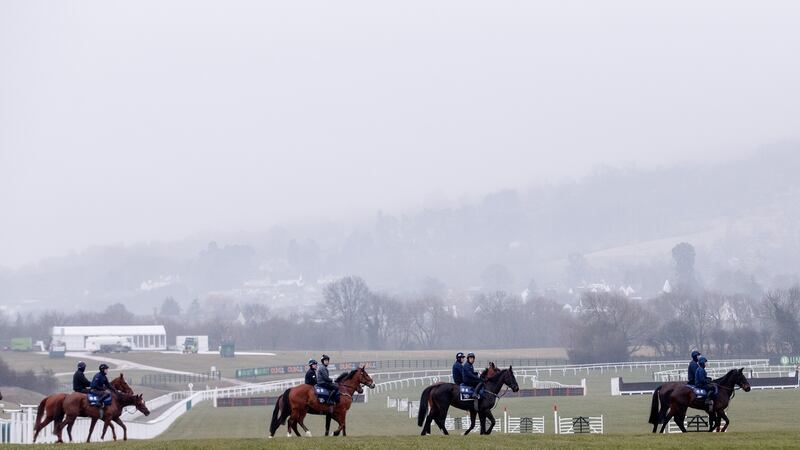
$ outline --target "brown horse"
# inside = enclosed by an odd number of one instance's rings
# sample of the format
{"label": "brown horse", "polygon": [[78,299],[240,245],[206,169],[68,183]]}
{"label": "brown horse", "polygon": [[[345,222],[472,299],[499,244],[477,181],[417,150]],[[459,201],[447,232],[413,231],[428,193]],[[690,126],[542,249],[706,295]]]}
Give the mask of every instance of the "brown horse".
{"label": "brown horse", "polygon": [[[33,442],[36,442],[39,432],[47,426],[50,422],[54,422],[54,433],[59,427],[64,416],[63,407],[63,402],[68,394],[64,393],[57,393],[44,398],[38,406],[36,420],[34,427],[34,433]],[[133,394],[133,391],[127,383],[122,372],[119,376],[111,381],[111,385],[116,389],[124,393]],[[62,442],[60,436],[58,442]]]}
{"label": "brown horse", "polygon": [[[284,406],[284,399],[288,397],[289,393],[292,388],[289,388],[276,399],[276,407],[273,412],[273,416],[277,417],[283,410],[289,411],[290,408],[287,402]],[[330,436],[330,426],[332,418],[330,411],[325,411],[325,436]],[[358,384],[356,391],[357,394],[363,394],[362,384]],[[321,413],[310,410],[307,413],[316,415]],[[274,430],[270,431],[274,434]],[[287,418],[289,413],[288,412],[286,416]],[[345,373],[340,376],[346,375]]]}
{"label": "brown horse", "polygon": [[[476,414],[480,416],[480,434],[490,434],[495,424],[495,420],[491,410],[500,396],[498,394],[503,385],[508,386],[514,393],[520,390],[511,366],[507,369],[496,371],[496,367],[491,366],[481,374],[484,379],[483,392],[476,408],[474,399],[464,401],[460,399],[460,387],[453,383],[438,383],[428,387],[421,394],[418,416],[418,426],[424,427],[420,435],[426,435],[431,433],[431,421],[435,422],[445,435],[449,434],[445,427],[445,421],[450,406],[470,412],[471,425],[464,434],[468,434],[474,427]],[[487,427],[485,423],[487,418],[491,424]]]}
{"label": "brown horse", "polygon": [[308,437],[312,435],[303,422],[305,417],[308,413],[315,414],[328,415],[340,425],[333,434],[346,436],[346,418],[347,412],[352,404],[354,392],[359,392],[362,385],[374,388],[375,384],[363,366],[342,374],[335,380],[338,384],[341,396],[338,404],[332,405],[320,403],[317,397],[313,386],[306,384],[297,386],[286,391],[275,405],[270,426],[270,438],[273,437],[279,426],[288,420],[289,437],[292,431],[298,436],[300,435],[297,425],[302,427]]}
{"label": "brown horse", "polygon": [[[663,433],[669,421],[673,418],[676,424],[682,432],[686,432],[684,421],[688,407],[700,410],[707,411],[704,399],[698,399],[693,390],[684,383],[678,382],[669,382],[657,387],[653,394],[649,423],[653,424],[653,433],[657,432],[658,425],[662,424],[660,432]],[[708,411],[710,417],[709,432],[721,426],[721,420],[725,419],[725,425],[721,431],[726,431],[729,421],[725,411],[734,395],[735,386],[741,387],[745,392],[750,392],[750,385],[743,372],[743,368],[730,370],[725,376],[713,381],[719,388],[719,392],[714,402],[713,411]]]}
{"label": "brown horse", "polygon": [[111,426],[113,439],[117,440],[115,430],[110,423],[114,418],[119,418],[124,407],[133,406],[147,417],[150,413],[146,406],[142,394],[136,395],[124,393],[118,391],[111,394],[112,400],[111,404],[103,409],[103,415],[102,420],[100,417],[101,412],[99,407],[90,406],[87,394],[77,393],[69,394],[63,403],[65,419],[61,423],[56,433],[60,442],[64,426],[66,425],[68,434],[71,442],[72,438],[71,430],[77,417],[88,417],[92,419],[89,430],[86,443],[90,442],[91,436],[98,419],[104,421],[104,429]]}

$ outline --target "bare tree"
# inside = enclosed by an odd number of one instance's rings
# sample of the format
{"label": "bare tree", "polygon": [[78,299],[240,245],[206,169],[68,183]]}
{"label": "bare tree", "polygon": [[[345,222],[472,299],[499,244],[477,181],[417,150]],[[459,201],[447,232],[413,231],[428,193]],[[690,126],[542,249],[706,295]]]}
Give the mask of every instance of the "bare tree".
{"label": "bare tree", "polygon": [[324,301],[323,305],[330,318],[339,321],[342,326],[346,342],[350,344],[354,343],[354,339],[359,333],[361,327],[357,325],[363,316],[364,309],[372,294],[364,280],[356,276],[348,276],[326,285],[323,292]]}

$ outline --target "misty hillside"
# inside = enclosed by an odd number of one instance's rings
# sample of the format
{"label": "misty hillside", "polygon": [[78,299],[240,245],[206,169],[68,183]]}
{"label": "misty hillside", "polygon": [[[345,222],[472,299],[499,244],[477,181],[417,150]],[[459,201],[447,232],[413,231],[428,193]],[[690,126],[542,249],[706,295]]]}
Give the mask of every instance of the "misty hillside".
{"label": "misty hillside", "polygon": [[561,289],[582,283],[603,282],[632,287],[643,295],[654,295],[672,274],[670,249],[683,240],[697,247],[697,265],[702,282],[712,287],[729,288],[744,278],[765,289],[796,279],[800,262],[800,147],[786,146],[761,151],[746,159],[711,164],[652,169],[604,169],[578,181],[543,186],[530,179],[531,188],[490,193],[479,202],[400,215],[379,212],[373,221],[351,228],[323,222],[296,227],[280,226],[238,242],[223,242],[224,236],[201,242],[159,243],[94,248],[14,270],[0,268],[0,304],[8,311],[35,309],[46,302],[66,309],[123,302],[133,311],[150,311],[169,295],[185,306],[192,300],[224,297],[257,300],[276,306],[284,301],[314,303],[319,297],[319,282],[346,274],[358,274],[377,288],[392,292],[415,292],[432,283],[460,292],[473,288],[522,290],[527,287]]}

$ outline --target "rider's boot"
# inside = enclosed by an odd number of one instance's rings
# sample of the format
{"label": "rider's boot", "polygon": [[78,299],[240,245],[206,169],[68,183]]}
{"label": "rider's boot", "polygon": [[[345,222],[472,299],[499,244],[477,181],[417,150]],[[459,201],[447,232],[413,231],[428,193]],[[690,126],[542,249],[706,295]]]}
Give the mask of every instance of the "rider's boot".
{"label": "rider's boot", "polygon": [[712,399],[708,398],[706,401],[706,404],[708,412],[713,412],[714,405],[714,401]]}

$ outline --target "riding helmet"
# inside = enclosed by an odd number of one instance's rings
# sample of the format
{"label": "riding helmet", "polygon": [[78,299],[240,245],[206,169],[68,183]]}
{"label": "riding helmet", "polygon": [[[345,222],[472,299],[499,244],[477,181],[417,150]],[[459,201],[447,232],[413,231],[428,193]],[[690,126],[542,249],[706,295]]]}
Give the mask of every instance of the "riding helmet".
{"label": "riding helmet", "polygon": [[691,352],[691,355],[692,359],[696,360],[701,354],[699,351],[695,350]]}
{"label": "riding helmet", "polygon": [[86,367],[86,363],[83,361],[79,361],[77,365],[77,368],[80,370],[84,370]]}
{"label": "riding helmet", "polygon": [[475,358],[475,354],[473,352],[470,352],[467,354],[467,358],[471,357]]}
{"label": "riding helmet", "polygon": [[701,356],[698,361],[698,363],[700,366],[704,366],[707,362],[707,358],[703,356]]}
{"label": "riding helmet", "polygon": [[99,366],[99,370],[101,371],[105,369],[107,369],[110,367],[104,363]]}
{"label": "riding helmet", "polygon": [[308,364],[309,366],[318,364],[316,360],[314,359],[310,359],[308,362]]}
{"label": "riding helmet", "polygon": [[456,358],[457,360],[463,358],[464,358],[464,353],[462,352],[458,352],[456,356]]}
{"label": "riding helmet", "polygon": [[330,360],[330,357],[328,355],[324,354],[323,354],[320,360],[321,361]]}

